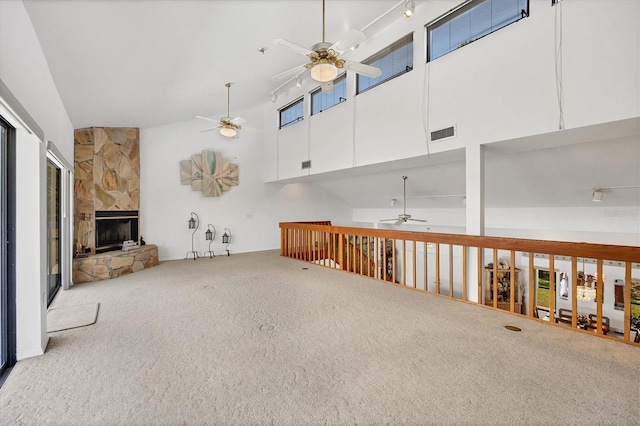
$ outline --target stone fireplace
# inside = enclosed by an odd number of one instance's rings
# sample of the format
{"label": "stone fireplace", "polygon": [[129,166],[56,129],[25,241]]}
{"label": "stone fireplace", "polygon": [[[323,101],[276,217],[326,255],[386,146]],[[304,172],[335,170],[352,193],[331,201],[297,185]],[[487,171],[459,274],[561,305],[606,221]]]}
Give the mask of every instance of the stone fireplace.
{"label": "stone fireplace", "polygon": [[91,127],[74,130],[74,216],[75,242],[77,258],[73,260],[73,282],[77,283],[112,278],[157,265],[158,261],[157,247],[151,244],[129,251],[121,251],[123,241],[132,240],[139,242],[140,167],[139,146],[139,128],[121,128]]}
{"label": "stone fireplace", "polygon": [[[84,247],[83,252],[96,253],[96,223],[99,219],[98,211],[101,215],[106,211],[116,214],[123,211],[139,211],[140,160],[139,155],[139,128],[114,128],[92,127],[81,129],[76,129],[74,133],[75,145],[74,153],[75,173],[74,190],[75,200],[74,205],[76,237],[76,245]],[[138,235],[135,235],[133,239],[138,241]]]}

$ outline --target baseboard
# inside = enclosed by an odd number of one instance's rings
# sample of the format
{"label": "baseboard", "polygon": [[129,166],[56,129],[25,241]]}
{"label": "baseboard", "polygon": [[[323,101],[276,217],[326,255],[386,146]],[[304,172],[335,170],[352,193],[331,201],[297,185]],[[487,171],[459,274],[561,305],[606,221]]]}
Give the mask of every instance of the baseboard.
{"label": "baseboard", "polygon": [[[44,349],[42,348],[37,348],[32,350],[16,353],[16,360],[19,361],[29,358],[42,355],[44,354]],[[46,346],[48,343],[48,339],[47,337],[44,347],[46,350]]]}

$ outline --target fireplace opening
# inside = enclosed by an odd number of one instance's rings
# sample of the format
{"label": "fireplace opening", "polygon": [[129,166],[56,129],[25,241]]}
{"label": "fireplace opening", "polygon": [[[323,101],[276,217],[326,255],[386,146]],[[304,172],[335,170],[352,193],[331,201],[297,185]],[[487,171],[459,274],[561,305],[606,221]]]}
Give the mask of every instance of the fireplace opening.
{"label": "fireplace opening", "polygon": [[122,249],[122,244],[124,241],[131,240],[138,242],[138,211],[96,211],[95,216],[96,232],[95,230],[96,242],[96,253],[100,253]]}

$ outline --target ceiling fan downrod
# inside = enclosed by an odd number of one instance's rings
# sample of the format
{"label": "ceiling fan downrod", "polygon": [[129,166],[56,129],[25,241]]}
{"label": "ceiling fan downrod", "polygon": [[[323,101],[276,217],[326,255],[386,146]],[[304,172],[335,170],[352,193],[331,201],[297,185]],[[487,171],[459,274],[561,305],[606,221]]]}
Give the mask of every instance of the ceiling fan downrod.
{"label": "ceiling fan downrod", "polygon": [[228,111],[227,118],[230,118],[230,89],[231,83],[229,82],[224,85],[227,87],[228,95]]}
{"label": "ceiling fan downrod", "polygon": [[407,176],[402,176],[403,180],[403,214],[407,215],[406,214],[406,184]]}

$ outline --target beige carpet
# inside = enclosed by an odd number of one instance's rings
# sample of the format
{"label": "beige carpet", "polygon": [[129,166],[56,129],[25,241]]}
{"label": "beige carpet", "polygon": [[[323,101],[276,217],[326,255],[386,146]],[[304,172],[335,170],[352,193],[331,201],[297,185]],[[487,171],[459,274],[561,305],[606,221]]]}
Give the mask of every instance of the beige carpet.
{"label": "beige carpet", "polygon": [[86,326],[94,324],[96,322],[98,315],[99,303],[90,303],[81,305],[49,309],[47,313],[47,331],[48,333]]}
{"label": "beige carpet", "polygon": [[[102,425],[173,424],[374,424],[637,425],[640,418],[640,348],[474,306],[281,257],[273,251],[170,262],[114,280],[77,285],[58,295],[54,305],[71,306],[100,300],[100,320],[92,326],[52,333],[46,355],[18,362],[0,392],[0,424],[98,424]],[[521,333],[505,330],[507,323],[521,327]]]}

